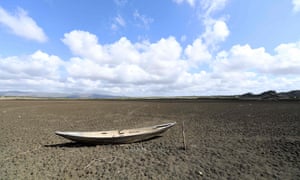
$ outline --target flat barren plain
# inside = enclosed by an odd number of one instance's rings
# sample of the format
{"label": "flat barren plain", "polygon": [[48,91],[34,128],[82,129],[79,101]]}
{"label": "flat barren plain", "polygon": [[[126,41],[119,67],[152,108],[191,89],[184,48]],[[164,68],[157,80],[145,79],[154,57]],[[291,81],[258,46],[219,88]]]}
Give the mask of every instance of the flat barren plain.
{"label": "flat barren plain", "polygon": [[[268,101],[174,100],[16,100],[0,100],[0,179],[141,179],[296,179],[300,179],[300,102]],[[54,134],[55,131],[86,131],[124,129],[147,126],[176,121],[177,125],[173,127],[161,137],[139,143],[115,145],[96,145],[92,146],[75,143]],[[183,120],[187,149],[183,150],[182,125]]]}

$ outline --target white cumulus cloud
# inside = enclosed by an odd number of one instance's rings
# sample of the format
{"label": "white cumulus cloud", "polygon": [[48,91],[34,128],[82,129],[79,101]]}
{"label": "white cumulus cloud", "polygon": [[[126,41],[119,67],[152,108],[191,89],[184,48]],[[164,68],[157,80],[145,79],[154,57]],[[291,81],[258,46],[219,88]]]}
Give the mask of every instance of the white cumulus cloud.
{"label": "white cumulus cloud", "polygon": [[292,0],[293,8],[294,13],[295,12],[299,12],[300,10],[300,0]]}
{"label": "white cumulus cloud", "polygon": [[199,66],[199,64],[204,63],[210,61],[212,57],[209,51],[208,50],[207,46],[204,44],[200,38],[198,38],[192,43],[194,44],[188,45],[185,49],[185,55],[187,56],[188,62],[190,65],[195,66]]}
{"label": "white cumulus cloud", "polygon": [[205,31],[201,36],[207,46],[211,46],[213,49],[221,42],[225,41],[228,36],[229,36],[230,32],[224,20],[220,20],[209,19],[205,20]]}
{"label": "white cumulus cloud", "polygon": [[15,34],[21,37],[23,37],[27,39],[34,40],[40,42],[45,42],[47,41],[47,37],[44,32],[42,28],[38,26],[36,22],[29,16],[28,15],[26,11],[20,8],[17,10],[16,14],[11,14],[1,7],[0,8],[0,23],[7,27]]}
{"label": "white cumulus cloud", "polygon": [[269,65],[273,67],[273,72],[279,74],[300,74],[300,40],[299,42],[293,43],[281,44],[275,48],[276,55],[274,56],[276,62],[272,65]]}
{"label": "white cumulus cloud", "polygon": [[188,3],[191,7],[194,7],[196,2],[196,0],[172,0],[178,4],[180,4],[184,2]]}
{"label": "white cumulus cloud", "polygon": [[[93,51],[87,51],[82,54],[80,49],[75,53],[72,44],[67,44],[73,52],[80,57],[71,59],[66,68],[70,77],[76,82],[84,80],[90,80],[94,81],[102,88],[120,90],[130,94],[141,94],[145,95],[154,94],[179,94],[184,95],[197,94],[201,93],[206,94],[242,93],[246,91],[265,90],[268,88],[282,89],[284,87],[278,85],[279,82],[290,88],[295,87],[300,83],[296,76],[300,71],[299,60],[298,60],[300,48],[298,43],[281,44],[274,49],[275,54],[270,54],[263,47],[254,49],[249,45],[236,45],[227,51],[221,51],[214,57],[209,52],[206,45],[202,42],[201,38],[195,39],[193,43],[183,48],[180,44],[174,37],[164,38],[154,43],[146,42],[133,43],[124,37],[117,41],[111,44],[101,44],[95,40],[95,35],[89,34],[94,40],[91,44],[86,46],[92,49],[99,46],[103,48],[101,53],[106,54],[107,61],[103,61],[96,58]],[[197,72],[190,72],[191,68],[197,67],[204,63],[208,65],[210,69],[204,69]],[[74,36],[75,41],[86,41],[85,36]],[[133,89],[141,89],[138,92]],[[71,35],[74,31],[66,34]],[[294,84],[289,83],[293,80]],[[88,33],[81,31],[84,34]]]}
{"label": "white cumulus cloud", "polygon": [[196,5],[196,12],[199,17],[200,22],[204,25],[204,31],[201,33],[199,33],[199,37],[201,40],[204,46],[211,51],[215,51],[220,43],[225,41],[228,36],[229,36],[230,32],[226,22],[227,18],[223,16],[217,18],[213,16],[215,12],[224,9],[228,1],[229,0],[190,0],[174,0],[175,3],[180,4],[184,2],[190,3],[191,7],[195,7]]}
{"label": "white cumulus cloud", "polygon": [[63,66],[64,63],[58,56],[50,55],[39,50],[34,53],[30,55],[22,57],[15,56],[6,58],[0,59],[0,72],[1,76],[0,77],[6,79],[13,79],[17,77],[20,78],[38,79],[41,78],[58,79],[60,78],[60,74],[59,70],[61,66]]}
{"label": "white cumulus cloud", "polygon": [[270,89],[274,89],[278,91],[296,89],[300,87],[300,42],[280,44],[270,53],[263,47],[253,48],[249,45],[234,45],[228,50],[219,51],[214,55],[210,53],[200,37],[184,47],[173,37],[163,38],[155,42],[142,41],[134,43],[123,37],[113,43],[105,44],[99,42],[97,35],[84,31],[75,30],[65,34],[62,40],[75,56],[65,61],[54,55],[50,55],[42,51],[38,51],[26,56],[16,56],[0,58],[0,87],[9,90],[17,89],[22,90],[43,90],[63,92],[87,92],[137,96],[160,95],[200,95],[235,94],[249,92],[259,92]]}
{"label": "white cumulus cloud", "polygon": [[153,83],[162,83],[175,81],[178,76],[187,68],[186,62],[180,59],[182,50],[180,45],[173,36],[166,39],[163,38],[156,43],[142,42],[134,44],[124,37],[112,44],[100,44],[95,35],[84,31],[73,31],[69,33],[66,33],[63,42],[70,48],[74,55],[78,55],[77,59],[73,57],[66,68],[69,74],[74,78],[78,78],[97,79],[119,84],[127,82],[128,83],[138,84]]}
{"label": "white cumulus cloud", "polygon": [[48,54],[39,50],[30,55],[22,56],[15,56],[3,58],[0,58],[0,84],[1,90],[12,90],[35,91],[43,91],[48,92],[57,91],[65,86],[63,81],[65,72],[64,71],[64,62],[57,56]]}
{"label": "white cumulus cloud", "polygon": [[74,30],[73,32],[67,33],[64,34],[64,38],[62,40],[70,49],[74,55],[78,55],[89,59],[96,60],[100,62],[105,62],[109,61],[109,57],[106,53],[105,51],[105,47],[104,47],[99,44],[98,43],[98,39],[95,35],[85,31]]}
{"label": "white cumulus cloud", "polygon": [[281,44],[277,46],[274,50],[276,54],[273,55],[265,51],[264,47],[254,49],[247,45],[236,45],[231,48],[228,52],[225,51],[219,52],[214,62],[214,66],[215,71],[220,73],[225,72],[251,72],[263,74],[276,75],[295,75],[300,74],[300,41],[295,43]]}

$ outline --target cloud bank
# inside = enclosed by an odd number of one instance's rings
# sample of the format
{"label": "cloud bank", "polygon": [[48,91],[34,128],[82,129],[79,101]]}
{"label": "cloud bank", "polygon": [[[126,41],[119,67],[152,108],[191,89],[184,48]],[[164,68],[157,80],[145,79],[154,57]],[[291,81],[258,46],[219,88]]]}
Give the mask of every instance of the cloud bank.
{"label": "cloud bank", "polygon": [[[18,89],[23,90],[50,90],[57,92],[63,91],[76,92],[93,92],[135,96],[156,95],[192,95],[215,94],[227,94],[242,93],[246,91],[262,91],[268,89],[275,89],[280,90],[300,88],[300,42],[281,44],[274,49],[274,54],[270,54],[263,48],[253,48],[249,45],[236,45],[227,51],[220,51],[214,56],[208,52],[208,48],[200,39],[196,39],[193,43],[184,47],[173,37],[163,38],[156,42],[143,41],[134,43],[123,37],[111,44],[100,44],[97,36],[89,32],[74,30],[64,35],[62,42],[73,52],[73,57],[67,60],[63,60],[57,56],[38,51],[28,56],[19,56],[0,58],[0,84],[8,90]],[[206,68],[195,70],[198,66],[205,66]]]}

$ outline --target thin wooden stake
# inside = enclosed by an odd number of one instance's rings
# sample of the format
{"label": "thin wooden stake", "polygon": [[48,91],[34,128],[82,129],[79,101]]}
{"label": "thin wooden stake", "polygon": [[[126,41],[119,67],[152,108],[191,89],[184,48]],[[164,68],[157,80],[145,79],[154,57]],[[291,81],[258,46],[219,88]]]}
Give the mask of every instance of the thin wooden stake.
{"label": "thin wooden stake", "polygon": [[184,120],[182,123],[182,133],[183,141],[184,149],[185,151],[187,147],[186,144],[185,137],[184,124]]}

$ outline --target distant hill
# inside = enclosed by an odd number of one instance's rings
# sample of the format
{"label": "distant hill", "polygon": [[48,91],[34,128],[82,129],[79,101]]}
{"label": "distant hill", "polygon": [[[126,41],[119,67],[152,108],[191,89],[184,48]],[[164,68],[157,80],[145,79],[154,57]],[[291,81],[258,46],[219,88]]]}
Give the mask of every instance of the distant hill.
{"label": "distant hill", "polygon": [[81,98],[96,99],[115,98],[120,98],[120,96],[114,96],[110,95],[100,94],[76,93],[69,94],[65,93],[52,93],[34,92],[16,91],[0,91],[0,96],[5,97],[23,97],[42,98],[65,98],[76,99]]}
{"label": "distant hill", "polygon": [[238,98],[242,100],[245,99],[262,100],[300,100],[300,90],[296,90],[287,92],[283,92],[277,93],[276,91],[270,90],[271,91],[266,91],[260,94],[256,94],[248,93],[238,96]]}
{"label": "distant hill", "polygon": [[276,91],[270,90],[271,91],[266,91],[259,94],[247,93],[241,95],[223,96],[217,95],[219,96],[185,96],[163,97],[145,97],[137,98],[133,97],[117,96],[102,94],[90,93],[92,94],[86,93],[74,93],[70,94],[66,93],[45,93],[35,92],[13,91],[0,91],[0,97],[21,98],[55,98],[78,99],[116,99],[120,98],[137,99],[188,99],[211,100],[300,100],[300,90],[295,90],[287,92],[281,92],[277,93]]}

